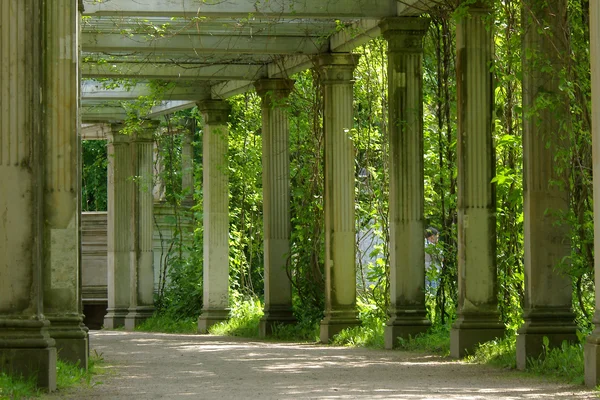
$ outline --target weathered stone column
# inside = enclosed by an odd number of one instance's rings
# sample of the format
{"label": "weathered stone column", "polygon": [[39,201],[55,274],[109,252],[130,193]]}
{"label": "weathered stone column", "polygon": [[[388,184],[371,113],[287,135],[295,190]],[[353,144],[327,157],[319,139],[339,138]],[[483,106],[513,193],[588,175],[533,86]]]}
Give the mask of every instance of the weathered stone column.
{"label": "weathered stone column", "polygon": [[207,333],[210,326],[227,319],[229,314],[229,299],[228,295],[229,279],[228,240],[229,236],[228,199],[228,130],[227,123],[229,112],[229,105],[223,101],[214,100],[199,103],[198,107],[204,119],[203,138],[203,219],[204,237],[203,283],[203,309],[198,321],[198,333]]}
{"label": "weathered stone column", "polygon": [[123,128],[123,124],[111,124],[111,131],[108,142],[108,179],[107,202],[107,279],[108,301],[107,313],[104,319],[104,327],[110,329],[124,326],[130,303],[130,244],[131,240],[130,225],[131,212],[130,207],[133,188],[133,176],[130,147],[130,136],[120,132]]}
{"label": "weathered stone column", "polygon": [[[590,31],[591,86],[592,91],[591,100],[593,155],[594,217],[594,247],[596,255],[600,255],[600,3],[596,1],[591,1],[589,7]],[[595,311],[593,321],[595,329],[588,337],[584,347],[585,365],[585,381],[586,385],[593,388],[600,384],[600,257],[596,256],[594,262],[595,276]]]}
{"label": "weathered stone column", "polygon": [[490,68],[493,61],[492,44],[492,31],[485,21],[492,9],[485,8],[482,1],[469,7],[468,14],[461,19],[457,25],[457,66],[458,136],[458,281],[459,293],[457,319],[451,329],[451,356],[457,358],[462,357],[468,352],[472,353],[478,344],[504,335],[504,325],[500,322],[497,304],[496,237],[496,203],[495,186],[491,181],[495,174],[495,156],[492,132],[493,85]]}
{"label": "weathered stone column", "polygon": [[389,208],[390,234],[390,294],[391,304],[389,312],[390,317],[385,328],[385,347],[390,348],[395,346],[399,337],[405,338],[426,331],[430,324],[426,316],[424,283],[425,279],[424,236],[424,183],[422,66],[423,38],[429,26],[429,19],[410,17],[388,18],[381,23],[382,34],[388,42],[388,81],[390,164],[390,193]]}
{"label": "weathered stone column", "polygon": [[153,218],[153,136],[159,125],[159,121],[146,120],[141,123],[140,129],[133,133],[130,146],[132,167],[134,175],[134,182],[131,200],[130,233],[131,237],[130,246],[130,303],[127,315],[125,319],[125,328],[131,330],[152,315],[155,309],[154,304],[153,236],[154,223]]}
{"label": "weathered stone column", "polygon": [[[44,151],[44,86],[43,31],[44,3],[32,0],[8,0],[0,3],[0,25],[2,29],[2,44],[0,48],[0,121],[0,238],[0,372],[31,377],[39,386],[52,390],[56,388],[56,355],[55,340],[50,337],[48,331],[49,322],[44,317],[44,274],[46,262],[45,258],[44,189],[45,182],[44,169],[46,158]],[[71,10],[67,8],[61,10],[66,19]],[[75,114],[66,117],[76,119]]]}
{"label": "weathered stone column", "polygon": [[[569,112],[568,99],[560,93],[560,72],[564,64],[560,58],[566,56],[565,43],[566,0],[560,0],[550,3],[537,0],[527,0],[524,4],[523,24],[525,28],[523,54],[523,86],[524,134],[523,149],[524,171],[524,233],[525,283],[524,324],[519,329],[517,339],[517,368],[526,369],[528,357],[537,357],[543,353],[543,337],[547,337],[551,347],[560,347],[563,340],[577,341],[576,326],[572,309],[572,281],[566,274],[561,274],[558,265],[570,255],[569,227],[565,222],[559,223],[562,214],[569,210],[568,192],[558,182],[566,183],[569,175],[558,173],[554,164],[557,152],[569,145],[562,139],[566,133],[562,127]],[[539,110],[538,96],[551,97],[553,105]]]}
{"label": "weathered stone column", "polygon": [[196,123],[195,119],[189,118],[186,123],[186,126],[183,132],[182,145],[182,159],[181,163],[182,171],[182,190],[185,196],[181,204],[186,207],[190,207],[194,205],[194,180],[193,149],[192,144],[195,133]]}
{"label": "weathered stone column", "polygon": [[315,60],[320,73],[324,92],[325,182],[324,212],[325,216],[325,263],[326,285],[324,318],[321,322],[320,339],[325,343],[342,330],[359,324],[356,307],[355,236],[354,192],[355,174],[355,156],[351,131],[353,127],[353,72],[358,60],[358,54],[335,54],[331,53],[318,56]]}
{"label": "weathered stone column", "polygon": [[264,315],[260,322],[260,336],[271,335],[274,325],[294,323],[296,321],[292,311],[292,290],[286,267],[290,250],[291,223],[290,218],[290,175],[289,126],[286,105],[286,100],[293,87],[294,81],[286,79],[263,79],[255,83],[256,90],[262,100],[262,115],[263,215],[264,243],[264,266],[265,300]]}
{"label": "weathered stone column", "polygon": [[87,330],[83,324],[80,273],[80,214],[81,180],[79,164],[78,107],[79,80],[78,65],[78,27],[79,13],[73,0],[46,1],[45,19],[44,96],[45,109],[44,130],[45,175],[44,194],[45,250],[44,285],[44,312],[51,324],[49,332],[55,340],[59,358],[87,368],[88,353]]}

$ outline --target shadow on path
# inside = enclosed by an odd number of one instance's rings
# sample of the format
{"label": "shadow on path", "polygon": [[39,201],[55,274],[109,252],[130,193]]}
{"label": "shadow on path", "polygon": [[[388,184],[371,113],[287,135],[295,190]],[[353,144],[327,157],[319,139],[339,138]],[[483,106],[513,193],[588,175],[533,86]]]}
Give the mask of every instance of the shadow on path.
{"label": "shadow on path", "polygon": [[261,399],[419,399],[596,399],[595,392],[586,391],[584,387],[563,385],[487,366],[468,364],[435,356],[418,353],[335,347],[307,344],[265,342],[226,337],[111,331],[90,332],[90,349],[102,355],[111,372],[97,376],[97,380],[103,382],[91,387],[49,395],[44,398],[89,399]]}

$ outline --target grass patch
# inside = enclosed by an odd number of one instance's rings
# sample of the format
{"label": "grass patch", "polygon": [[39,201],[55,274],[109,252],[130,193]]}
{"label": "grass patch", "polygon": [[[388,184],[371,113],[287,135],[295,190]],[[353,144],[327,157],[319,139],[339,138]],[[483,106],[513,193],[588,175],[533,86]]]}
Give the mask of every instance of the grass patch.
{"label": "grass patch", "polygon": [[238,336],[251,338],[255,338],[259,336],[259,324],[260,320],[263,315],[263,307],[261,301],[256,298],[252,297],[242,301],[236,301],[234,307],[232,308],[229,320],[214,325],[209,328],[209,333],[214,335],[231,336]]}
{"label": "grass patch", "polygon": [[[584,350],[581,336],[578,343],[571,344],[564,341],[560,347],[550,348],[548,338],[544,337],[543,353],[538,358],[529,358],[527,362],[527,369],[525,373],[536,376],[548,377],[554,380],[575,384],[584,384]],[[516,369],[516,334],[512,332],[507,334],[504,338],[494,340],[481,344],[474,354],[466,358],[467,362],[477,363],[512,369]]]}
{"label": "grass patch", "polygon": [[516,369],[516,335],[513,333],[508,333],[504,338],[496,339],[484,343],[479,346],[473,355],[469,355],[465,359],[466,362],[492,365],[498,367]]}
{"label": "grass patch", "polygon": [[381,318],[371,315],[365,315],[361,319],[362,325],[345,329],[333,337],[331,344],[345,346],[384,349],[384,331],[385,323]]}
{"label": "grass patch", "polygon": [[197,319],[193,317],[181,319],[176,319],[169,315],[166,315],[155,313],[152,317],[146,320],[136,327],[135,331],[172,333],[191,334],[197,333]]}
{"label": "grass patch", "polygon": [[414,351],[431,353],[441,355],[445,357],[449,356],[450,352],[450,324],[446,325],[434,325],[425,333],[419,334],[408,339],[398,338],[398,349],[408,351]]}
{"label": "grass patch", "polygon": [[[57,390],[61,391],[78,386],[86,386],[90,387],[97,383],[92,383],[92,378],[99,373],[97,367],[103,360],[101,355],[95,352],[89,356],[88,365],[88,370],[83,369],[79,365],[57,360]],[[10,376],[4,373],[0,373],[0,399],[27,399],[41,397],[45,392],[37,387],[35,381],[34,377],[27,378]]]}
{"label": "grass patch", "polygon": [[528,361],[528,370],[535,375],[548,376],[558,380],[562,380],[576,384],[584,384],[584,347],[582,342],[574,344],[569,344],[564,340],[559,348],[549,348],[548,343],[548,339],[544,336],[544,353],[538,358],[530,358]]}
{"label": "grass patch", "polygon": [[10,376],[4,373],[0,373],[0,399],[17,399],[37,397],[41,396],[41,391],[36,386],[34,378],[26,379],[20,376],[18,377]]}
{"label": "grass patch", "polygon": [[316,342],[320,341],[320,328],[319,321],[312,321],[307,319],[298,321],[296,324],[281,324],[274,327],[271,335],[268,339],[283,341],[306,342]]}

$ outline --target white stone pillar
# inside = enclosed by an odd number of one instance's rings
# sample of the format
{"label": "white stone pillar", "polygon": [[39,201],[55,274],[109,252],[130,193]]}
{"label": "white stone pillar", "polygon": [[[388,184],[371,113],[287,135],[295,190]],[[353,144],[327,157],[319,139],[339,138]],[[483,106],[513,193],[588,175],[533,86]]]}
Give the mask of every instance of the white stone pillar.
{"label": "white stone pillar", "polygon": [[88,353],[87,330],[83,324],[81,303],[80,260],[80,211],[81,185],[79,143],[78,97],[79,89],[78,56],[78,27],[79,13],[73,0],[56,0],[46,3],[45,19],[45,81],[43,94],[45,107],[44,132],[45,174],[44,195],[45,235],[47,239],[44,272],[44,312],[51,324],[49,333],[55,340],[59,358],[87,368]]}
{"label": "white stone pillar", "polygon": [[[44,110],[45,106],[44,85],[45,64],[42,58],[45,34],[42,30],[44,13],[44,3],[32,0],[5,0],[0,3],[0,24],[2,32],[2,42],[0,46],[0,182],[0,358],[0,372],[31,377],[39,386],[52,390],[56,388],[56,354],[55,341],[48,334],[49,321],[44,318],[45,260],[45,250],[46,240],[44,218],[44,195],[46,155],[44,151]],[[72,10],[65,8],[60,15],[67,19]]]}
{"label": "white stone pillar", "polygon": [[492,132],[493,87],[490,69],[493,61],[492,41],[493,29],[485,24],[492,11],[477,3],[468,8],[467,14],[457,24],[457,64],[458,136],[458,286],[459,292],[457,318],[451,329],[451,356],[456,358],[463,357],[467,352],[472,353],[478,344],[504,335],[504,326],[499,319],[497,299],[496,244],[496,203],[495,184],[490,183],[495,174],[495,155]]}
{"label": "white stone pillar", "polygon": [[108,301],[107,313],[104,319],[104,327],[110,329],[124,326],[130,303],[130,244],[131,240],[130,225],[131,212],[130,207],[133,185],[133,175],[130,151],[130,136],[120,132],[123,128],[123,124],[111,124],[111,131],[109,135],[108,150],[107,230],[107,279]]}
{"label": "white stone pillar", "polygon": [[[572,283],[569,277],[556,268],[570,255],[569,226],[565,222],[559,223],[562,214],[568,212],[569,206],[568,191],[560,184],[568,181],[568,172],[559,174],[554,164],[557,153],[568,146],[568,142],[561,139],[566,133],[562,127],[569,112],[568,98],[560,93],[560,74],[564,63],[561,58],[567,56],[564,35],[567,8],[565,0],[559,0],[549,3],[536,0],[524,1],[523,18],[525,29],[523,45],[523,105],[524,213],[525,297],[523,316],[524,323],[517,332],[517,368],[526,369],[528,357],[539,357],[543,352],[543,338],[547,337],[551,347],[560,347],[564,340],[577,342],[576,329],[572,307]],[[542,109],[535,105],[540,95],[554,97],[553,106]],[[545,67],[549,63],[553,64],[549,72]]]}
{"label": "white stone pillar", "polygon": [[287,265],[290,249],[291,222],[290,218],[290,171],[289,126],[286,104],[287,98],[293,87],[294,81],[286,79],[263,79],[255,83],[256,90],[262,100],[262,108],[263,204],[264,256],[264,266],[265,300],[264,315],[260,322],[259,332],[262,337],[270,335],[275,325],[292,323],[296,321],[292,311],[292,287],[287,271]]}
{"label": "white stone pillar", "polygon": [[133,133],[130,146],[130,155],[134,177],[133,189],[131,199],[130,233],[131,237],[130,246],[130,303],[127,315],[125,319],[125,328],[131,330],[152,315],[155,309],[154,304],[153,236],[154,223],[153,218],[153,136],[159,125],[158,121],[147,120],[142,122],[138,130]]}
{"label": "white stone pillar", "polygon": [[204,238],[203,265],[203,308],[198,320],[198,333],[207,333],[210,326],[227,319],[229,314],[229,299],[228,295],[229,279],[228,242],[229,238],[228,197],[228,128],[227,123],[229,112],[229,106],[225,101],[214,100],[199,103],[198,107],[203,117],[204,122],[203,133],[203,219]]}
{"label": "white stone pillar", "polygon": [[600,255],[600,219],[600,3],[592,0],[589,5],[590,31],[591,86],[592,91],[591,100],[593,155],[594,235],[594,248],[596,256],[594,260],[595,278],[595,311],[593,321],[595,329],[587,338],[584,351],[585,361],[585,382],[587,386],[594,388],[600,384]]}
{"label": "white stone pillar", "polygon": [[360,56],[353,54],[330,54],[321,54],[315,59],[324,91],[325,181],[325,198],[324,202],[325,226],[325,263],[326,285],[324,318],[321,322],[320,331],[320,340],[325,343],[342,330],[359,324],[356,307],[356,282],[355,259],[356,255],[355,232],[354,196],[355,178],[355,152],[352,138],[353,120],[353,72]]}
{"label": "white stone pillar", "polygon": [[424,189],[422,68],[423,38],[429,26],[429,19],[410,17],[399,17],[384,20],[381,25],[382,33],[388,43],[388,89],[389,111],[390,175],[389,221],[390,225],[390,316],[385,329],[385,347],[390,348],[395,346],[399,337],[405,338],[426,331],[430,325],[426,315],[424,283],[425,279],[424,236]]}

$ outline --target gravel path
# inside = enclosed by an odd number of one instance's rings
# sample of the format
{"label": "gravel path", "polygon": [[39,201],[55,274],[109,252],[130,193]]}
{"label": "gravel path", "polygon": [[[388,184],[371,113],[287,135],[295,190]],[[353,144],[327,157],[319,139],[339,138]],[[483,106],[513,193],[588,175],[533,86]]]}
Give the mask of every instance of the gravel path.
{"label": "gravel path", "polygon": [[83,388],[46,395],[45,399],[216,399],[220,400],[237,399],[425,399],[587,399],[596,398],[595,392],[588,391],[582,386],[572,386],[554,383],[509,371],[478,365],[474,365],[420,353],[335,347],[307,344],[263,342],[226,337],[110,331],[92,331],[90,335],[90,348],[103,356],[108,371],[96,377],[98,384],[91,388]]}

